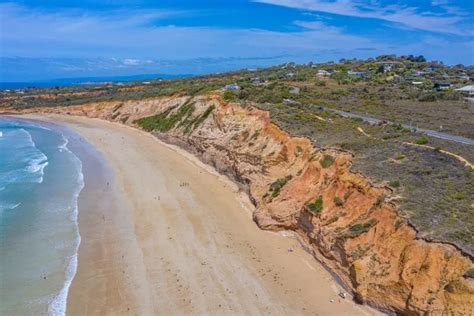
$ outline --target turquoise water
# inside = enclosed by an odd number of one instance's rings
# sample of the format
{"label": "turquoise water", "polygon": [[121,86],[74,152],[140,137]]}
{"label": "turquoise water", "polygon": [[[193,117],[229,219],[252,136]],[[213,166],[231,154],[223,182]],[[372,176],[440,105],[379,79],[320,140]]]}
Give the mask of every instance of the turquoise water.
{"label": "turquoise water", "polygon": [[63,315],[66,310],[67,293],[77,268],[77,255],[80,239],[77,221],[77,203],[79,194],[84,185],[81,162],[68,147],[68,132],[54,126],[32,121],[0,117],[0,315]]}

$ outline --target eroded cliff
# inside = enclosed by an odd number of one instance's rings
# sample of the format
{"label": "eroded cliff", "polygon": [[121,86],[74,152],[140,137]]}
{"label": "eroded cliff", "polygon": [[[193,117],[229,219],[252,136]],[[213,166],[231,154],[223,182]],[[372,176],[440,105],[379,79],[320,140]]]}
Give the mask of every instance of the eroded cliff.
{"label": "eroded cliff", "polygon": [[472,315],[474,311],[474,281],[463,276],[473,265],[472,260],[451,245],[427,242],[417,238],[415,230],[397,212],[391,202],[389,188],[375,186],[362,175],[351,172],[352,154],[334,149],[315,148],[308,139],[292,137],[272,123],[268,113],[251,107],[243,108],[237,104],[223,102],[218,93],[191,98],[186,96],[166,97],[135,101],[94,103],[78,106],[42,108],[41,112],[63,113],[100,118],[143,127],[167,142],[176,144],[192,152],[233,179],[248,193],[255,205],[254,220],[264,230],[291,230],[297,232],[306,248],[332,271],[354,294],[357,300],[385,310],[408,314],[434,314]]}

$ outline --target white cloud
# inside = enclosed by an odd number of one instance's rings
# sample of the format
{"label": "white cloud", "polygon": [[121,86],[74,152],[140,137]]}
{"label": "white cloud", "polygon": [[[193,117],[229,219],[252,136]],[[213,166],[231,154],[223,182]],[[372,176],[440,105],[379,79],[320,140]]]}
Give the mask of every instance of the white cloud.
{"label": "white cloud", "polygon": [[128,58],[123,60],[123,64],[127,66],[136,66],[140,64],[142,62],[138,59],[132,59]]}
{"label": "white cloud", "polygon": [[[397,46],[390,39],[375,41],[365,37],[348,34],[346,29],[327,25],[332,20],[309,15],[317,21],[293,21],[303,29],[295,32],[281,32],[258,29],[232,29],[212,27],[155,26],[157,20],[174,15],[188,13],[154,10],[109,11],[105,14],[66,10],[51,12],[14,5],[0,3],[0,57],[22,56],[43,59],[41,63],[27,59],[22,65],[25,71],[20,73],[16,63],[11,61],[8,76],[27,74],[32,65],[38,65],[38,72],[42,77],[46,73],[55,77],[68,76],[74,71],[81,75],[97,73],[99,69],[104,74],[122,73],[156,73],[162,71],[187,72],[202,73],[226,69],[234,69],[240,65],[260,65],[291,61],[303,62],[311,60],[316,61],[353,57],[359,58],[381,54],[421,54],[448,62],[474,62],[472,41],[452,40],[445,36],[433,36],[423,41],[413,41]],[[79,57],[77,61],[62,57]],[[235,60],[228,57],[240,57]]]}
{"label": "white cloud", "polygon": [[[367,2],[352,0],[337,0],[333,1],[321,0],[253,0],[257,2],[311,11],[323,12],[333,14],[364,18],[373,18],[387,21],[410,27],[416,29],[434,32],[461,35],[473,35],[466,32],[466,30],[457,24],[464,21],[462,15],[456,14],[456,8],[452,6],[446,6],[443,1],[444,9],[448,8],[451,10],[445,14],[441,15],[428,12],[419,12],[419,8],[405,5],[390,5],[382,6],[373,1]],[[441,0],[435,0],[439,5]]]}
{"label": "white cloud", "polygon": [[347,34],[340,29],[318,22],[296,22],[306,30],[298,32],[280,32],[257,29],[231,29],[210,27],[154,26],[152,22],[167,14],[174,14],[169,12],[136,10],[108,12],[106,16],[81,12],[65,11],[51,13],[8,4],[0,4],[0,11],[2,15],[2,23],[7,31],[0,34],[2,50],[1,55],[6,56],[45,57],[57,57],[74,56],[89,57],[106,56],[124,59],[123,65],[132,66],[141,62],[130,57],[139,58],[144,60],[160,58],[169,59],[184,59],[200,57],[224,57],[235,56],[244,57],[286,55],[313,55],[323,50],[332,49],[348,50],[362,46],[379,47],[380,45],[366,38]]}

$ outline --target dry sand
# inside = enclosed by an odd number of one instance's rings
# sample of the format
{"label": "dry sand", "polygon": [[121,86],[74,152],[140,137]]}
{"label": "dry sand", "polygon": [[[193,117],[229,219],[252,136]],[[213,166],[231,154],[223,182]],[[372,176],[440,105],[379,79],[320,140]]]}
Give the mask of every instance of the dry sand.
{"label": "dry sand", "polygon": [[80,134],[102,154],[111,171],[96,166],[101,161],[85,161],[86,185],[79,203],[79,223],[82,240],[79,252],[79,266],[71,287],[68,300],[68,314],[75,315],[229,314],[250,314],[371,315],[377,312],[336,295],[342,289],[316,260],[303,250],[296,239],[260,230],[251,219],[252,206],[245,196],[237,191],[236,186],[191,156],[176,148],[162,143],[149,134],[118,124],[92,119],[56,115],[36,118],[62,123]]}

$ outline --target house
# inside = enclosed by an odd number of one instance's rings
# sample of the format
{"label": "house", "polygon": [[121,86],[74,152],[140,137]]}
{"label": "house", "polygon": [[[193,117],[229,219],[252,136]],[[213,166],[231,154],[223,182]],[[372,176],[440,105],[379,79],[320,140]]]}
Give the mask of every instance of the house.
{"label": "house", "polygon": [[250,79],[251,84],[255,86],[261,85],[262,83],[261,79],[259,78],[261,77],[254,77]]}
{"label": "house", "polygon": [[250,81],[253,86],[267,86],[269,84],[267,80],[263,81],[258,77],[257,77],[249,79],[252,81]]}
{"label": "house", "polygon": [[468,80],[470,79],[468,75],[464,73],[462,73],[457,76],[456,77],[457,79]]}
{"label": "house", "polygon": [[421,81],[413,81],[412,84],[415,85],[423,85],[423,82]]}
{"label": "house", "polygon": [[438,90],[446,90],[451,88],[451,83],[443,82],[438,82],[434,84],[434,88]]}
{"label": "house", "polygon": [[320,69],[316,75],[320,77],[329,76],[332,74],[328,71],[321,69]]}
{"label": "house", "polygon": [[429,73],[426,72],[424,71],[417,71],[413,74],[416,76],[422,76]]}
{"label": "house", "polygon": [[228,91],[236,91],[240,90],[240,86],[236,83],[234,83],[224,86],[223,90]]}
{"label": "house", "polygon": [[383,64],[383,73],[386,73],[392,71],[393,67],[393,65],[391,64]]}
{"label": "house", "polygon": [[362,78],[367,76],[369,74],[366,72],[359,72],[351,71],[347,71],[347,74],[350,76]]}
{"label": "house", "polygon": [[458,91],[469,96],[474,96],[474,85],[469,85],[455,90]]}

